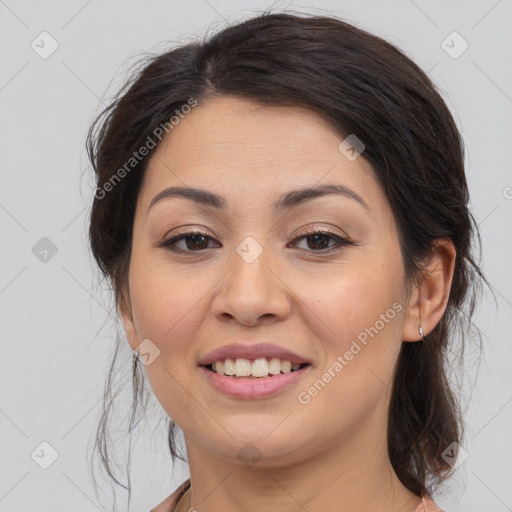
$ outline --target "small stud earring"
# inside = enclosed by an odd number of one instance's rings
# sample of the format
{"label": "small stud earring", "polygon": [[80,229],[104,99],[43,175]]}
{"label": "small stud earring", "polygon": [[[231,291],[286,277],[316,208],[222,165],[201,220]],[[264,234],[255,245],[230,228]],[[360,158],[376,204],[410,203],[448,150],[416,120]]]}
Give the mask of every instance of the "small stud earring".
{"label": "small stud earring", "polygon": [[422,342],[425,338],[422,327],[421,325],[419,328],[419,331],[421,336],[421,340]]}

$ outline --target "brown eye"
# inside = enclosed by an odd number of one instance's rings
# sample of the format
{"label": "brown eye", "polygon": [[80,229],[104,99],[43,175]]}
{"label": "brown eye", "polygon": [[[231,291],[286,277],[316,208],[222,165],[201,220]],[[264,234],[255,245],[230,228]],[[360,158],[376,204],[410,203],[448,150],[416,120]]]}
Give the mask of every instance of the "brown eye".
{"label": "brown eye", "polygon": [[[209,248],[208,243],[214,239],[200,232],[188,232],[176,235],[162,242],[160,246],[176,252],[198,252]],[[180,242],[181,246],[177,246]]]}
{"label": "brown eye", "polygon": [[[330,249],[334,250],[346,245],[352,245],[354,244],[347,239],[339,236],[331,232],[322,230],[312,230],[314,231],[307,232],[294,240],[295,245],[299,241],[305,240],[307,247],[302,247],[308,250],[315,252],[325,251]],[[334,241],[335,242],[330,244],[330,241]]]}
{"label": "brown eye", "polygon": [[192,250],[199,250],[207,248],[208,244],[208,237],[200,234],[189,236],[183,238],[185,241],[187,249]]}
{"label": "brown eye", "polygon": [[308,242],[308,247],[312,249],[324,249],[328,247],[329,241],[333,237],[323,234],[316,234],[305,237]]}

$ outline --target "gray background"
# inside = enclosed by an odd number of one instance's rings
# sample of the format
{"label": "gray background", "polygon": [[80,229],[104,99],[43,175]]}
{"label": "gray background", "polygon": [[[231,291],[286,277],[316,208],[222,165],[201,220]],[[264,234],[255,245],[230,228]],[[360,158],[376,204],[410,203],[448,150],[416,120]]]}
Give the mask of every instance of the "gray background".
{"label": "gray background", "polygon": [[[497,305],[486,294],[475,319],[484,334],[484,356],[468,348],[466,398],[473,391],[466,408],[467,436],[464,447],[469,457],[458,467],[456,476],[436,499],[447,512],[499,512],[512,510],[512,349],[509,320],[512,312],[512,152],[512,1],[340,1],[284,2],[212,0],[122,2],[110,0],[34,1],[0,0],[0,150],[1,166],[0,219],[3,241],[0,256],[0,305],[2,313],[0,379],[0,511],[92,511],[109,504],[108,493],[99,504],[88,473],[87,450],[100,409],[99,404],[116,326],[108,317],[109,303],[87,249],[86,224],[92,193],[91,171],[83,148],[88,125],[126,75],[127,68],[142,52],[159,50],[245,17],[269,6],[336,15],[384,37],[405,50],[439,85],[464,135],[467,147],[467,169],[473,213],[482,232],[484,268],[495,292]],[[169,494],[188,474],[182,465],[172,475],[162,430],[155,427],[161,414],[156,406],[136,439],[133,474],[134,494],[131,510],[147,510]],[[40,33],[45,30],[58,42],[58,49],[44,60],[31,46],[33,40],[43,52]],[[464,41],[446,37],[456,30],[470,47],[455,59],[444,50],[459,53]],[[47,470],[39,466],[51,462],[51,449],[39,443],[48,442],[59,456]],[[42,238],[47,236],[58,252],[52,253]],[[51,48],[49,38],[44,41],[45,52]]]}

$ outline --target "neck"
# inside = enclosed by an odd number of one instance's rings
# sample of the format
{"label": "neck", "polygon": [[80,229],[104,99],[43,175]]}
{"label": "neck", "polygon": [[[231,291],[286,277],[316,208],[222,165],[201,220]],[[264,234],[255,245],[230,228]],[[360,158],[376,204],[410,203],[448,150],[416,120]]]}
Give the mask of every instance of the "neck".
{"label": "neck", "polygon": [[374,428],[370,437],[361,429],[356,436],[349,436],[347,441],[334,440],[330,443],[323,442],[323,452],[315,451],[314,456],[281,467],[262,459],[249,468],[239,461],[225,460],[187,439],[187,449],[191,478],[191,488],[180,504],[180,509],[187,510],[191,507],[200,512],[295,512],[302,509],[311,512],[359,512],[414,512],[421,499],[402,485],[394,472],[387,455],[385,428],[380,437],[376,439]]}

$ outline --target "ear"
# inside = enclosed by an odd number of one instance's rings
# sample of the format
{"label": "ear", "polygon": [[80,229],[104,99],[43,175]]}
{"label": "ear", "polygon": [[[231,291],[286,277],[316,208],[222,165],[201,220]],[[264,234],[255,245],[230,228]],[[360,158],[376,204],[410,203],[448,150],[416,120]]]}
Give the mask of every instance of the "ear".
{"label": "ear", "polygon": [[428,335],[435,327],[441,319],[446,309],[455,267],[456,251],[451,241],[447,239],[437,239],[434,243],[433,254],[422,270],[422,275],[418,283],[412,288],[402,329],[402,341],[421,341],[422,338],[418,327],[422,326],[424,336]]}
{"label": "ear", "polygon": [[131,302],[129,299],[129,293],[127,289],[123,289],[121,299],[120,297],[118,308],[118,313],[121,318],[129,345],[135,351],[140,344],[139,339],[133,316]]}

